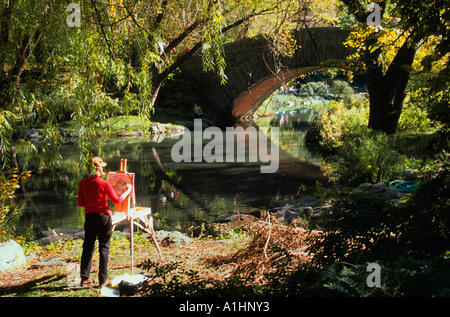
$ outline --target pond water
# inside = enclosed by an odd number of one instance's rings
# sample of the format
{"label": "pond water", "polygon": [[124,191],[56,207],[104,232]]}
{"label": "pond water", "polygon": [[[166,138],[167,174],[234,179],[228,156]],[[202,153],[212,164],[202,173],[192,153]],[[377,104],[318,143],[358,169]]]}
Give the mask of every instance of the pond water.
{"label": "pond water", "polygon": [[[118,138],[104,141],[102,158],[107,162],[106,172],[119,170],[120,158],[127,158],[127,171],[135,174],[136,205],[142,207],[151,207],[160,228],[165,227],[170,230],[183,230],[191,226],[213,219],[222,214],[230,213],[234,210],[245,211],[258,209],[262,210],[274,205],[277,201],[291,199],[298,193],[300,186],[314,184],[320,172],[318,165],[319,158],[304,145],[304,137],[315,115],[314,110],[302,110],[250,123],[279,127],[279,147],[280,159],[279,168],[276,173],[261,173],[260,168],[261,163],[213,162],[185,162],[175,163],[171,156],[171,149],[179,139],[164,138],[159,140],[149,140],[143,137],[131,138]],[[35,176],[27,181],[27,190],[31,195],[34,206],[28,203],[26,215],[21,222],[21,229],[25,230],[33,219],[42,230],[48,228],[82,228],[84,221],[83,208],[77,207],[76,201],[78,185],[83,176],[78,171],[79,150],[75,144],[65,144],[62,149],[63,162],[61,172],[54,176],[48,175]],[[38,219],[29,215],[37,211],[40,215]]]}

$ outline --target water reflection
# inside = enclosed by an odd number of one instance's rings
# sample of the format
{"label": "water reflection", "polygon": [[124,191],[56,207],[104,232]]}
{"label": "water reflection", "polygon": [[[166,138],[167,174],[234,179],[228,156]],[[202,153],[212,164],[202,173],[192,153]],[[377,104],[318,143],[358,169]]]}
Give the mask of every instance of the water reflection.
{"label": "water reflection", "polygon": [[[213,219],[219,215],[230,212],[236,209],[242,211],[268,208],[278,200],[292,198],[302,184],[313,184],[317,178],[319,170],[317,166],[318,158],[304,146],[304,137],[315,113],[305,111],[286,114],[287,121],[281,122],[279,117],[258,120],[255,124],[280,127],[279,145],[281,158],[279,172],[270,174],[261,174],[259,163],[204,163],[174,163],[171,158],[171,148],[178,140],[166,138],[159,142],[149,141],[144,138],[125,138],[109,140],[104,144],[103,158],[108,164],[109,172],[119,168],[121,158],[127,158],[128,171],[135,173],[136,206],[151,207],[159,222],[159,226],[165,226],[169,229],[184,229],[195,224]],[[84,221],[83,209],[76,206],[78,183],[83,177],[79,172],[77,167],[79,154],[76,146],[68,144],[63,146],[62,153],[64,165],[54,179],[49,175],[41,175],[32,177],[27,184],[28,191],[32,194],[34,206],[40,213],[40,228],[81,228]],[[30,223],[30,217],[25,217],[22,222],[22,229]],[[28,215],[32,208],[28,206]]]}

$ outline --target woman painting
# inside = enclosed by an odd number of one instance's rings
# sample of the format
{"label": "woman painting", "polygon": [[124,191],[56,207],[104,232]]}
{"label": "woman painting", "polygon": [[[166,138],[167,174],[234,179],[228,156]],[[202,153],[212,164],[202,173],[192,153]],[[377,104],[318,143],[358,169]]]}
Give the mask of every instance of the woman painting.
{"label": "woman painting", "polygon": [[85,236],[80,268],[81,282],[81,286],[87,286],[96,282],[89,278],[94,250],[95,243],[98,238],[99,245],[99,266],[98,277],[100,286],[105,286],[108,282],[108,267],[110,239],[112,234],[112,213],[107,204],[107,197],[115,204],[120,204],[131,192],[132,186],[128,185],[126,191],[120,196],[117,195],[110,183],[102,179],[101,176],[105,175],[103,169],[107,164],[99,157],[92,157],[90,168],[91,172],[89,176],[81,180],[79,184],[77,203],[79,207],[84,207],[85,215]]}

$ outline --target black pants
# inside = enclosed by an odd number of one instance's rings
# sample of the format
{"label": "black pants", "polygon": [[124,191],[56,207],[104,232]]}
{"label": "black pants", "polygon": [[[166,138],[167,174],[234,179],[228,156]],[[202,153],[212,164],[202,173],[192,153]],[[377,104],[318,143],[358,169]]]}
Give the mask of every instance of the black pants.
{"label": "black pants", "polygon": [[85,236],[81,261],[80,274],[82,280],[88,279],[90,274],[93,254],[96,240],[98,239],[99,243],[99,266],[98,277],[100,285],[106,282],[108,277],[108,266],[109,254],[110,240],[112,233],[112,217],[106,214],[86,213],[85,216],[85,223],[84,227],[85,231]]}

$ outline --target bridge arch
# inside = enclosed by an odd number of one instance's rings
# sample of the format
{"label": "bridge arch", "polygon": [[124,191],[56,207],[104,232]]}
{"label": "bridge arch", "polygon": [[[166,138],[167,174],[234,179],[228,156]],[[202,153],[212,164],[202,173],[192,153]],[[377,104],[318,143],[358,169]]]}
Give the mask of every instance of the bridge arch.
{"label": "bridge arch", "polygon": [[302,74],[310,72],[319,69],[319,66],[305,67],[287,70],[283,71],[264,80],[250,88],[235,99],[231,107],[231,114],[232,118],[240,119],[252,116],[253,114],[270,95],[284,84],[289,81],[298,77]]}
{"label": "bridge arch", "polygon": [[275,90],[284,83],[303,73],[318,69],[324,61],[344,59],[350,53],[349,49],[343,44],[348,37],[349,31],[344,29],[330,27],[328,28],[315,28],[293,31],[298,47],[292,56],[276,56],[270,48],[270,44],[267,39],[261,36],[253,38],[248,38],[225,45],[226,69],[227,83],[222,85],[217,75],[211,72],[205,73],[203,70],[201,56],[197,54],[181,67],[181,71],[188,72],[196,84],[196,88],[193,92],[197,97],[207,117],[217,124],[225,126],[252,114],[263,101]]}

